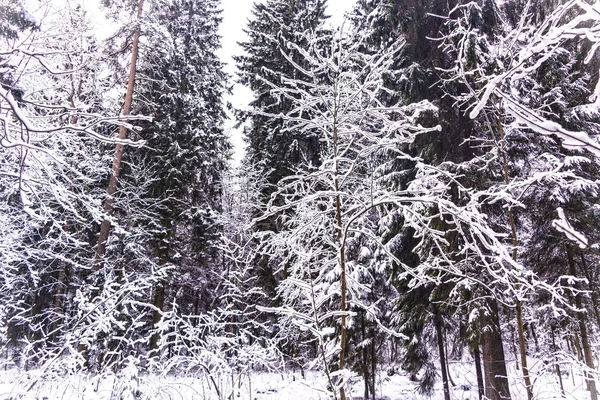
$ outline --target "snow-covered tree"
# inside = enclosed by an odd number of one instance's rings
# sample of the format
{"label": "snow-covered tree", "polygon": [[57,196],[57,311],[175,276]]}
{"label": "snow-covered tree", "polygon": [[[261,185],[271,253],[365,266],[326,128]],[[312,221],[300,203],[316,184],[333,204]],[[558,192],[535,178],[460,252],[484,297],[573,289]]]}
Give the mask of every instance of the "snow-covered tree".
{"label": "snow-covered tree", "polygon": [[[241,115],[241,121],[248,120],[245,133],[248,144],[247,157],[253,165],[257,166],[268,179],[263,190],[265,203],[267,201],[274,185],[282,178],[291,174],[301,165],[311,165],[316,166],[319,162],[319,137],[309,132],[300,133],[283,130],[284,120],[273,116],[279,114],[287,114],[293,106],[289,100],[277,98],[270,93],[271,88],[264,81],[276,82],[280,85],[286,85],[285,80],[297,77],[298,72],[282,53],[288,41],[299,45],[307,45],[303,36],[306,32],[315,32],[326,33],[322,26],[326,19],[324,0],[269,0],[265,2],[256,2],[253,7],[252,14],[247,27],[248,41],[241,44],[245,54],[235,57],[239,72],[239,82],[253,90],[254,98],[250,106],[251,112]],[[302,58],[298,53],[290,55],[294,62],[302,62]],[[271,221],[272,228],[277,228]]]}
{"label": "snow-covered tree", "polygon": [[[594,170],[586,166],[589,154],[578,154],[577,149],[586,148],[595,153],[598,113],[589,108],[587,96],[593,101],[597,98],[588,88],[595,82],[585,64],[594,63],[594,33],[586,37],[587,28],[597,17],[589,5],[570,2],[557,6],[528,3],[517,18],[513,12],[520,4],[510,2],[496,9],[497,20],[505,18],[509,23],[492,27],[484,21],[489,12],[484,5],[470,3],[452,10],[447,24],[451,27],[442,48],[456,55],[456,63],[445,72],[466,87],[463,93],[453,98],[471,108],[469,117],[477,119],[490,145],[489,166],[497,168],[502,179],[491,185],[492,200],[506,204],[505,228],[511,237],[513,260],[522,264],[524,273],[541,273],[535,277],[556,286],[548,289],[559,294],[563,289],[559,271],[540,270],[536,264],[526,264],[549,253],[535,254],[545,242],[555,236],[548,227],[551,220],[539,219],[555,210],[543,209],[553,203],[558,206],[595,196]],[[534,395],[527,365],[524,313],[530,295],[557,305],[555,296],[547,297],[544,291],[518,283],[516,278],[511,285],[515,293],[514,303],[523,373],[529,399]],[[559,307],[569,308],[568,299],[562,296]],[[567,254],[563,252],[561,261],[567,265]],[[557,146],[557,138],[563,141],[563,150]],[[588,336],[583,328],[582,337]],[[591,52],[587,40],[592,42]]]}
{"label": "snow-covered tree", "polygon": [[[220,20],[219,1],[188,1],[150,4],[147,14],[151,22],[146,25],[147,31],[141,43],[138,71],[140,78],[136,93],[139,99],[134,106],[136,112],[154,117],[152,122],[143,124],[139,136],[147,143],[144,148],[136,150],[131,162],[137,162],[140,156],[153,178],[145,199],[151,206],[148,218],[138,219],[134,225],[147,231],[150,237],[146,245],[146,254],[157,265],[171,269],[167,278],[155,288],[153,304],[156,308],[153,325],[159,321],[161,310],[175,298],[179,304],[195,304],[194,309],[180,309],[181,312],[198,313],[209,308],[213,300],[221,259],[218,249],[221,228],[218,221],[221,205],[221,179],[229,154],[229,144],[222,128],[224,113],[222,97],[226,89],[226,76],[215,53],[221,44],[217,31]],[[158,337],[154,336],[151,345],[152,349],[157,346]],[[127,184],[127,167],[122,180]]]}
{"label": "snow-covered tree", "polygon": [[[37,10],[38,21],[16,2],[12,4],[30,23],[23,28],[35,26],[35,31],[11,34],[2,42],[3,84],[0,90],[0,106],[2,110],[2,188],[3,247],[11,251],[2,251],[3,265],[2,293],[4,334],[2,341],[10,340],[7,348],[14,349],[21,359],[16,362],[21,367],[27,367],[29,361],[43,363],[68,353],[78,359],[75,349],[77,340],[69,327],[77,326],[76,292],[86,286],[85,280],[92,261],[93,233],[101,216],[99,183],[105,175],[102,143],[115,143],[109,131],[124,124],[118,117],[107,117],[106,103],[100,93],[103,87],[102,69],[105,65],[85,13],[79,3],[50,4],[28,10]],[[57,372],[62,367],[55,365]]]}
{"label": "snow-covered tree", "polygon": [[[277,82],[278,86],[286,85],[286,80],[297,77],[298,72],[292,63],[284,56],[284,52],[292,52],[292,61],[299,63],[303,63],[303,58],[297,51],[287,49],[287,43],[306,45],[305,32],[326,32],[322,25],[326,20],[325,10],[326,0],[269,0],[265,2],[255,2],[246,31],[249,40],[240,44],[245,53],[234,57],[238,68],[239,82],[252,90],[254,97],[249,107],[249,112],[239,112],[239,122],[245,124],[245,139],[248,145],[246,157],[251,168],[256,169],[258,174],[267,178],[262,180],[260,201],[256,206],[256,216],[269,200],[279,180],[296,172],[298,168],[315,168],[320,162],[320,140],[317,133],[306,131],[302,132],[284,129],[285,121],[279,115],[287,115],[294,106],[288,99],[275,96],[271,93],[271,87],[267,82]],[[265,256],[256,255],[253,271],[259,278],[258,282],[263,288],[268,297],[264,299],[265,305],[271,306],[277,303],[277,285],[283,274],[276,274],[278,260]],[[275,217],[260,220],[253,228],[259,232],[281,230],[280,221]],[[298,350],[290,349],[293,354]]]}
{"label": "snow-covered tree", "polygon": [[[439,283],[444,273],[476,281],[478,277],[467,277],[455,260],[469,248],[473,249],[482,267],[493,270],[496,256],[507,262],[508,254],[499,247],[498,237],[490,230],[474,204],[456,205],[452,200],[451,184],[456,180],[451,173],[426,164],[406,151],[420,136],[436,130],[437,126],[428,128],[419,124],[423,115],[435,115],[437,109],[426,101],[405,105],[386,106],[381,100],[389,92],[384,83],[394,61],[394,48],[370,55],[360,51],[364,44],[351,38],[339,37],[332,40],[332,50],[322,51],[323,37],[309,40],[309,47],[303,48],[290,44],[291,48],[303,55],[306,65],[295,64],[301,78],[287,79],[284,86],[271,82],[271,93],[291,101],[295,106],[285,118],[287,130],[313,130],[319,132],[322,141],[321,164],[319,168],[282,179],[272,198],[266,216],[281,215],[283,230],[266,237],[269,256],[280,260],[280,268],[285,277],[278,288],[284,305],[274,310],[282,315],[282,325],[295,324],[312,332],[318,340],[319,356],[331,380],[337,382],[342,398],[347,378],[348,331],[356,328],[356,317],[363,311],[383,331],[392,334],[381,322],[383,318],[377,299],[370,304],[367,295],[375,282],[393,262],[402,268],[402,275],[412,281],[412,286],[422,282]],[[379,229],[386,226],[386,220],[399,218],[407,229],[411,229],[418,242],[414,250],[420,258],[415,267],[394,256],[382,242]],[[390,179],[389,165],[398,159],[412,160],[417,166],[418,174],[406,188],[400,190]],[[450,228],[463,238],[463,250],[448,245],[447,233],[439,229],[440,219],[444,219]],[[332,355],[339,363],[334,367],[329,359]],[[469,189],[459,188],[468,197]]]}
{"label": "snow-covered tree", "polygon": [[[372,52],[388,47],[393,43],[404,42],[390,74],[386,78],[385,85],[390,90],[386,100],[389,105],[399,101],[407,103],[426,99],[437,107],[438,112],[421,118],[424,123],[431,125],[438,123],[442,130],[422,135],[404,151],[457,177],[456,181],[441,179],[449,187],[451,201],[458,205],[467,200],[461,194],[462,189],[475,187],[484,180],[484,174],[476,167],[456,168],[457,164],[476,159],[481,155],[480,144],[471,140],[478,137],[477,127],[454,100],[454,96],[461,92],[461,85],[440,80],[440,71],[451,67],[456,59],[453,53],[441,50],[432,38],[439,37],[447,29],[439,15],[446,15],[458,2],[431,1],[421,2],[402,0],[378,0],[374,1],[359,1],[352,15],[352,21],[364,31],[365,43],[363,51]],[[422,375],[422,388],[432,388],[432,383],[437,377],[432,363],[427,364],[424,359],[431,359],[440,346],[435,345],[436,334],[431,333],[438,328],[433,313],[427,319],[420,310],[431,310],[431,298],[419,294],[432,293],[433,287],[408,290],[412,287],[409,280],[402,279],[403,275],[398,273],[395,280],[400,296],[397,306],[401,312],[395,320],[398,329],[405,327],[430,332],[430,341],[406,341],[407,351],[402,364],[413,372],[425,366],[430,372]],[[383,227],[381,236],[395,256],[415,269],[430,256],[422,248],[418,250],[419,240],[411,229],[407,229],[401,216],[395,216],[382,221]],[[390,184],[399,189],[404,190],[420,180],[418,164],[411,160],[399,159],[387,164]],[[446,251],[456,253],[455,264],[463,266],[465,275],[485,275],[486,267],[479,271],[470,267],[466,260],[469,256],[459,251],[462,239],[459,231],[442,220],[435,222],[437,229],[446,232]],[[488,328],[487,349],[500,349],[496,353],[487,355],[486,359],[501,357],[489,365],[504,366],[499,323],[490,322]],[[446,312],[458,312],[456,307],[464,302],[465,298],[441,298],[437,296],[435,303],[446,308]],[[488,375],[497,387],[504,386],[503,392],[508,393],[508,381],[500,377],[507,375],[504,370],[490,371]],[[482,317],[495,314],[484,311],[498,308],[488,304],[496,300],[483,290],[477,295],[489,298],[480,303]],[[452,274],[440,274],[438,284],[455,286],[456,282]],[[468,290],[457,287],[456,292],[469,297]],[[434,216],[440,210],[430,209]],[[440,293],[454,293],[451,289]],[[485,281],[491,280],[480,276]]]}

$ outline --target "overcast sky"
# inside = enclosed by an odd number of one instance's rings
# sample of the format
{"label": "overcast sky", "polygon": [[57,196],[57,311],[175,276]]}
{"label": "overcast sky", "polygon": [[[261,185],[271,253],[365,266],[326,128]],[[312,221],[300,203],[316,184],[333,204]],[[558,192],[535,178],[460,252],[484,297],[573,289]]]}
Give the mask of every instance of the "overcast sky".
{"label": "overcast sky", "polygon": [[[237,71],[231,56],[238,54],[242,51],[237,42],[244,41],[246,37],[243,31],[247,24],[247,20],[251,15],[251,10],[254,0],[222,0],[223,16],[223,20],[220,27],[220,33],[222,37],[222,49],[219,55],[227,65],[226,71],[232,75]],[[357,0],[328,0],[328,7],[327,12],[331,16],[330,23],[334,26],[338,26],[343,20],[343,16],[346,11],[350,11]],[[232,96],[227,99],[237,108],[243,108],[252,100],[252,95],[249,90],[239,85],[235,85]],[[233,121],[229,121],[226,127],[230,132],[231,137],[234,148],[234,164],[239,166],[239,162],[243,156],[243,143],[240,130],[232,129]]]}

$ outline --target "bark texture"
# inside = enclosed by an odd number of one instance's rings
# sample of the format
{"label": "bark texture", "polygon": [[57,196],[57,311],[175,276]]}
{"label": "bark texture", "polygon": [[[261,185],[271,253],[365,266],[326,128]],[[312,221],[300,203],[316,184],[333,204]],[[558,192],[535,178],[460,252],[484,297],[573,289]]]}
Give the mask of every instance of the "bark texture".
{"label": "bark texture", "polygon": [[507,373],[503,345],[500,328],[497,303],[495,299],[487,299],[488,310],[487,315],[483,316],[483,320],[481,325],[483,329],[483,336],[482,355],[484,367],[485,395],[488,400],[499,400],[510,399],[509,383],[507,377]]}

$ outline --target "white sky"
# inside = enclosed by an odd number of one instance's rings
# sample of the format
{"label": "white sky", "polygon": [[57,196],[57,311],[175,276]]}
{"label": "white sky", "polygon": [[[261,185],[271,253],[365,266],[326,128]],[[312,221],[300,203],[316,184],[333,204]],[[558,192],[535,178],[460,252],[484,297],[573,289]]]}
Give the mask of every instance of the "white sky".
{"label": "white sky", "polygon": [[[222,48],[219,54],[223,62],[227,64],[226,70],[230,75],[235,76],[236,68],[232,56],[239,54],[243,51],[236,43],[246,40],[246,36],[243,30],[246,26],[247,20],[251,15],[253,0],[222,0],[223,15],[223,20],[220,27],[220,33],[222,37]],[[328,0],[328,6],[327,13],[331,16],[330,21],[333,26],[339,26],[343,21],[344,12],[350,11],[356,2],[356,0]],[[232,143],[234,148],[233,164],[238,166],[244,154],[244,143],[242,137],[241,129],[233,129],[234,121],[231,120],[226,123],[226,128],[230,133]],[[252,99],[252,93],[246,88],[240,85],[234,85],[233,92],[226,100],[232,103],[235,108],[245,108]]]}

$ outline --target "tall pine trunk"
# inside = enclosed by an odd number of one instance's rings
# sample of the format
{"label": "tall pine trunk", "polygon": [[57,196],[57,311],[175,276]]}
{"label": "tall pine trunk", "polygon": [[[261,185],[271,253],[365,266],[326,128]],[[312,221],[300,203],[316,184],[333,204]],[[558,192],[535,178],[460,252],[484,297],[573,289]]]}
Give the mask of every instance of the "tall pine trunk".
{"label": "tall pine trunk", "polygon": [[[104,218],[101,224],[100,230],[94,263],[92,271],[96,272],[102,269],[104,264],[104,258],[106,251],[106,243],[108,238],[111,225],[110,218],[114,204],[114,197],[116,190],[121,169],[121,163],[124,151],[124,145],[121,143],[117,143],[113,159],[110,178],[107,190],[107,197],[104,204]],[[139,50],[139,41],[141,32],[139,23],[141,19],[144,0],[139,0],[137,8],[137,16],[138,24],[134,33],[132,43],[131,63],[129,72],[127,90],[122,113],[123,118],[130,114],[136,75]],[[127,128],[123,125],[119,127],[118,140],[125,140],[127,136]]]}

